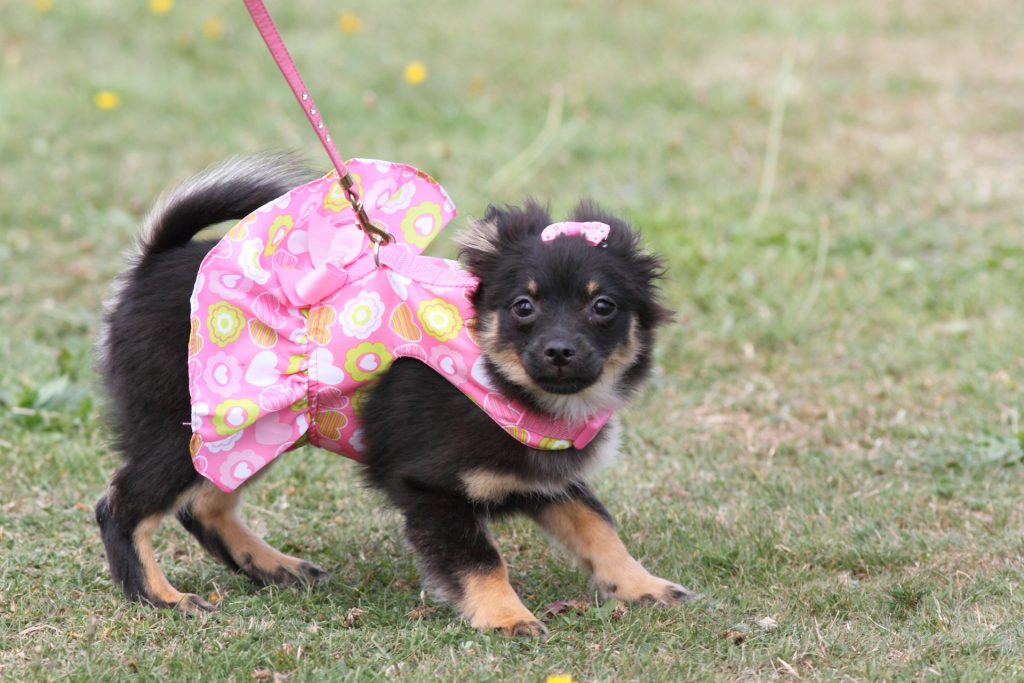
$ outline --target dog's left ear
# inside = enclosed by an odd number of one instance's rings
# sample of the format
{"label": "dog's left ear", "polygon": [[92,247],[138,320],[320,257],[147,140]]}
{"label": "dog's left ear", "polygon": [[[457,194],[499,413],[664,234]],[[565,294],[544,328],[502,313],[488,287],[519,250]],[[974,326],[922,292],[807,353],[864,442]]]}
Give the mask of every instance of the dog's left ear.
{"label": "dog's left ear", "polygon": [[602,209],[593,200],[582,200],[571,214],[571,220],[579,222],[599,222],[607,224],[610,228],[606,248],[618,255],[622,262],[628,264],[628,277],[623,280],[638,285],[641,290],[635,300],[645,302],[638,312],[641,326],[649,329],[672,320],[674,312],[662,303],[660,289],[658,282],[665,274],[665,266],[662,259],[642,246],[640,234],[631,227],[629,223]]}

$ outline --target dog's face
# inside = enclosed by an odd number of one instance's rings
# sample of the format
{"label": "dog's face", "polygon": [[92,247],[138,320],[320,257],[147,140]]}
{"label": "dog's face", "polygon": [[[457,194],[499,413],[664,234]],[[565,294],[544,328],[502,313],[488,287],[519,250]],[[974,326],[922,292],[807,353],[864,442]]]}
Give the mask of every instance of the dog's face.
{"label": "dog's face", "polygon": [[610,225],[609,237],[597,247],[581,236],[561,236],[544,242],[540,234],[552,221],[546,210],[530,202],[523,209],[489,209],[483,219],[474,223],[461,240],[461,255],[468,269],[481,280],[473,301],[477,311],[477,337],[494,379],[507,391],[548,412],[573,419],[618,405],[647,373],[654,328],[667,317],[667,310],[659,303],[656,281],[661,272],[660,260],[639,248],[636,236],[626,223],[589,204],[581,204],[571,217],[575,222],[596,221]]}

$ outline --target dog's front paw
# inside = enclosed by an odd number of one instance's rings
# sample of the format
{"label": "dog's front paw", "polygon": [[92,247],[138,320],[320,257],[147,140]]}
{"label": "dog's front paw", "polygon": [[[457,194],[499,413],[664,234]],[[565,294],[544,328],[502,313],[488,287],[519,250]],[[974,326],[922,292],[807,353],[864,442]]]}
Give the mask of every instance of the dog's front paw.
{"label": "dog's front paw", "polygon": [[281,587],[306,586],[316,586],[327,582],[331,575],[325,570],[314,564],[304,561],[294,565],[283,565],[271,574],[271,581]]}
{"label": "dog's front paw", "polygon": [[660,600],[666,605],[673,605],[680,604],[697,600],[701,595],[680,585],[670,583]]}
{"label": "dog's front paw", "polygon": [[220,607],[207,601],[195,594],[190,593],[186,593],[174,604],[174,608],[178,611],[191,616],[203,616],[209,613],[217,611]]}
{"label": "dog's front paw", "polygon": [[535,620],[530,621],[521,621],[505,626],[497,627],[495,629],[509,636],[515,636],[533,638],[545,636],[548,632],[546,627],[542,622]]}
{"label": "dog's front paw", "polygon": [[503,564],[489,571],[479,571],[462,576],[462,596],[457,605],[460,612],[474,628],[483,631],[498,631],[510,636],[539,637],[547,632],[546,628],[525,606],[508,582],[507,570]]}
{"label": "dog's front paw", "polygon": [[643,604],[650,604],[661,607],[667,607],[693,601],[699,597],[698,594],[682,586],[659,579],[656,579],[666,584],[651,592],[643,594],[640,598],[634,601]]}
{"label": "dog's front paw", "polygon": [[515,610],[496,615],[488,616],[479,613],[469,620],[471,625],[481,631],[496,631],[508,636],[529,637],[542,637],[548,633],[546,626],[524,607],[522,610]]}
{"label": "dog's front paw", "polygon": [[316,586],[326,583],[330,578],[330,573],[317,565],[304,561],[296,568],[293,571],[301,583],[312,586]]}

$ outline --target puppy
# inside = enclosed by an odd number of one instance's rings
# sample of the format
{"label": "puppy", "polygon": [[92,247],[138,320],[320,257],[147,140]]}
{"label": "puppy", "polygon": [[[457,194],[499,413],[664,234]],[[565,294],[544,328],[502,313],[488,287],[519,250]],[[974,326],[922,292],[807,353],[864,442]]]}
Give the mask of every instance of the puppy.
{"label": "puppy", "polygon": [[[218,242],[192,239],[203,227],[244,218],[313,176],[278,158],[260,157],[226,164],[183,185],[151,212],[134,261],[124,274],[105,314],[98,364],[109,398],[109,421],[123,461],[95,509],[113,578],[129,598],[193,613],[215,608],[195,594],[183,594],[171,586],[155,561],[152,538],[164,515],[173,514],[213,556],[259,584],[321,583],[328,575],[320,567],[275,550],[251,532],[236,515],[241,489],[226,492],[198,474],[190,456],[190,401],[188,365],[190,301],[200,265]],[[674,604],[694,597],[687,589],[649,574],[625,549],[608,514],[586,483],[588,476],[617,455],[619,430],[614,415],[584,447],[539,451],[514,438],[456,386],[417,358],[397,358],[371,386],[361,408],[364,447],[360,459],[365,478],[405,514],[405,533],[426,582],[476,628],[535,637],[546,630],[509,585],[507,569],[488,532],[488,519],[510,513],[525,513],[589,572],[605,596],[628,602]],[[622,406],[648,373],[655,330],[668,316],[656,289],[662,262],[639,247],[638,238],[625,222],[585,202],[574,211],[572,221],[605,223],[609,232],[597,247],[582,239],[541,239],[552,217],[532,201],[522,208],[490,209],[462,235],[460,255],[465,268],[479,281],[472,293],[474,332],[489,382],[501,395],[546,418],[575,421]]]}

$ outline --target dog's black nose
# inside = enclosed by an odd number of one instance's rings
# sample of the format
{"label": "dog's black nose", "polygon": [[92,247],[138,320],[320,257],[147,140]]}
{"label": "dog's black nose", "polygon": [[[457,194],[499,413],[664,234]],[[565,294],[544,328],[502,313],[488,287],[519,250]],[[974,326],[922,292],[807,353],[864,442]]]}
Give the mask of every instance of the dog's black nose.
{"label": "dog's black nose", "polygon": [[548,343],[544,350],[544,355],[548,362],[557,367],[562,367],[568,365],[576,354],[576,345],[567,341],[557,340]]}

